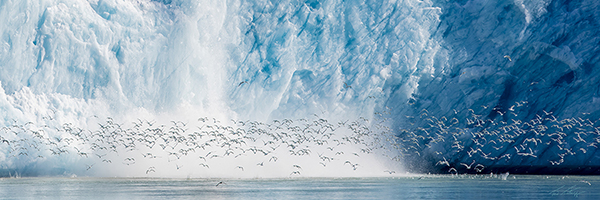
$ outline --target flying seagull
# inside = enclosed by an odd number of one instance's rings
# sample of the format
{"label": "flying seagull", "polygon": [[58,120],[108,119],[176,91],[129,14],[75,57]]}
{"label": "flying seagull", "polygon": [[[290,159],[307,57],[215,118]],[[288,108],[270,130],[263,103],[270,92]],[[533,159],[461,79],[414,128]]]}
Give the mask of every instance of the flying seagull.
{"label": "flying seagull", "polygon": [[344,83],[344,88],[353,88],[345,82]]}

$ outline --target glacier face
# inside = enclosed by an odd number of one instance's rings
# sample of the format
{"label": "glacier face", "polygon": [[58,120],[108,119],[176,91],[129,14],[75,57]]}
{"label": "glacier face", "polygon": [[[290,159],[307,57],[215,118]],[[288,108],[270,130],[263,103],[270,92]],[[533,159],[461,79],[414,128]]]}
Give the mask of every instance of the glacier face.
{"label": "glacier face", "polygon": [[[138,0],[48,0],[31,2],[9,0],[0,3],[0,42],[0,94],[1,122],[6,128],[31,122],[37,126],[66,127],[76,126],[92,131],[105,117],[124,123],[138,119],[154,119],[192,121],[204,115],[227,121],[231,119],[265,121],[277,119],[295,119],[315,116],[333,121],[359,118],[374,119],[384,115],[399,144],[404,165],[409,171],[448,172],[502,172],[509,169],[518,173],[525,166],[576,168],[598,166],[596,119],[600,118],[597,74],[599,39],[598,34],[598,4],[590,1],[478,1],[325,1],[250,1]],[[43,161],[18,158],[10,145],[1,146],[5,169],[29,167]],[[3,130],[3,140],[17,141],[22,137]],[[47,132],[47,138],[64,136],[64,132]]]}
{"label": "glacier face", "polygon": [[[586,1],[465,1],[434,4],[442,8],[441,22],[434,35],[443,43],[436,55],[435,74],[431,77],[422,77],[411,105],[397,111],[395,115],[416,116],[416,120],[411,118],[406,122],[415,123],[413,129],[417,135],[432,135],[436,139],[419,139],[420,151],[426,152],[412,159],[422,161],[425,156],[427,165],[441,171],[478,172],[474,167],[480,164],[495,172],[509,171],[524,173],[598,173],[598,159],[597,148],[599,108],[598,101],[597,71],[599,47],[597,3]],[[397,102],[391,101],[397,107],[401,107]],[[414,127],[428,128],[421,131]],[[459,120],[451,122],[455,118]]]}
{"label": "glacier face", "polygon": [[[55,93],[67,95],[77,99],[111,99],[105,101],[115,110],[139,107],[159,112],[172,109],[182,104],[191,105],[210,113],[227,113],[228,118],[270,119],[295,115],[304,116],[316,113],[348,113],[356,109],[355,115],[370,115],[389,93],[383,88],[399,85],[409,94],[416,87],[417,71],[432,71],[431,67],[419,62],[432,63],[422,54],[434,52],[437,44],[429,39],[429,34],[437,25],[440,11],[426,2],[347,3],[339,2],[288,2],[134,1],[90,1],[85,2],[67,1],[45,1],[38,3],[8,2],[3,6],[4,14],[9,20],[4,24],[2,61],[9,67],[3,67],[2,84],[8,95],[27,87],[37,94]],[[289,112],[291,107],[299,112]]]}

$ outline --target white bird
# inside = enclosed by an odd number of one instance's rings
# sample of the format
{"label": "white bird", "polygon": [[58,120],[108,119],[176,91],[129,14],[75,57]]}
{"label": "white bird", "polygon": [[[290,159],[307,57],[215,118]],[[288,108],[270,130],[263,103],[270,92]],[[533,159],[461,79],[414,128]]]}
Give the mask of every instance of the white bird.
{"label": "white bird", "polygon": [[473,160],[473,162],[469,165],[468,165],[464,163],[459,163],[464,166],[468,169],[472,169],[471,168],[475,162],[475,160]]}
{"label": "white bird", "polygon": [[243,172],[244,170],[245,169],[241,166],[238,166],[235,168],[238,168],[242,170]]}

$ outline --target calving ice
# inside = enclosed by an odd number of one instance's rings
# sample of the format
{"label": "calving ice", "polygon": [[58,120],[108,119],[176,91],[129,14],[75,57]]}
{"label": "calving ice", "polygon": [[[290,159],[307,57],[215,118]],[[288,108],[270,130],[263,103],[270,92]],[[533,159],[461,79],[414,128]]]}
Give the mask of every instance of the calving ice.
{"label": "calving ice", "polygon": [[174,176],[223,177],[368,176],[386,176],[412,172],[457,173],[598,173],[597,144],[600,137],[597,121],[600,117],[598,77],[598,3],[587,1],[465,1],[457,2],[408,0],[381,2],[359,1],[284,1],[102,0],[48,0],[35,2],[6,1],[0,5],[0,57],[0,169],[3,177],[16,172],[23,175]]}

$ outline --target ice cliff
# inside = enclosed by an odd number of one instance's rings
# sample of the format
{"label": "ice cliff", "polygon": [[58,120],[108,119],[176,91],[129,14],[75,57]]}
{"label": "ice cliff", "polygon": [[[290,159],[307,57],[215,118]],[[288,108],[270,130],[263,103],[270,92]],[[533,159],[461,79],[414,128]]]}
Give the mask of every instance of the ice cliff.
{"label": "ice cliff", "polygon": [[52,0],[26,1],[6,0],[0,2],[0,122],[4,128],[0,133],[0,162],[3,169],[26,168],[32,170],[45,159],[26,158],[18,148],[25,145],[23,138],[36,138],[33,130],[46,130],[40,137],[46,140],[62,140],[66,129],[75,127],[92,132],[102,128],[107,121],[129,126],[131,122],[157,120],[178,128],[178,121],[189,122],[205,116],[223,121],[253,121],[270,122],[274,120],[312,118],[329,120],[333,123],[363,119],[382,121],[396,137],[384,144],[399,150],[391,157],[399,158],[407,171],[443,173],[501,173],[507,171],[525,173],[572,173],[597,174],[600,162],[598,158],[600,94],[598,64],[600,45],[600,9],[597,2],[572,0],[450,1],[411,0],[397,1],[260,1],[128,0]]}

